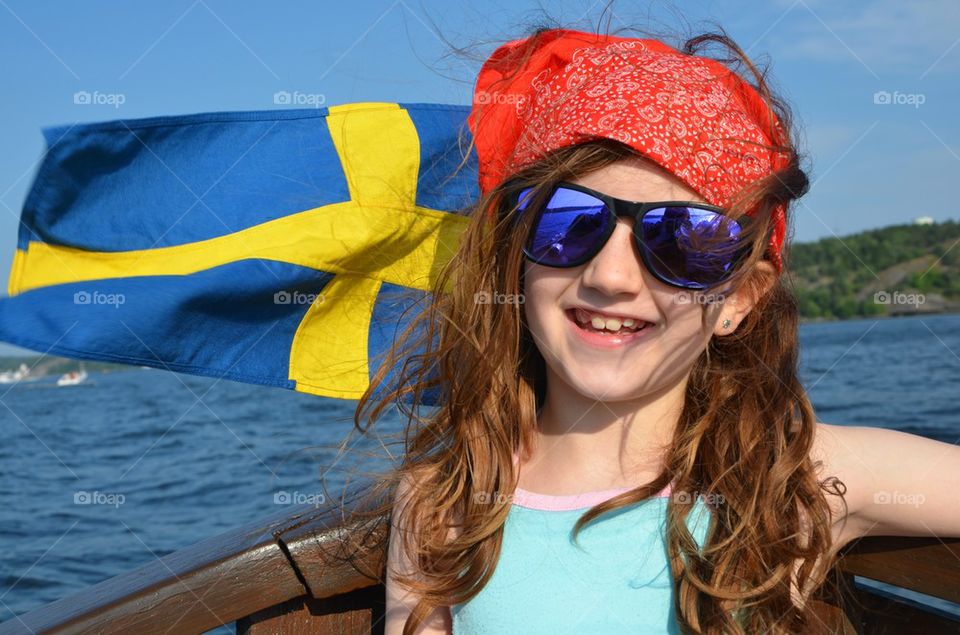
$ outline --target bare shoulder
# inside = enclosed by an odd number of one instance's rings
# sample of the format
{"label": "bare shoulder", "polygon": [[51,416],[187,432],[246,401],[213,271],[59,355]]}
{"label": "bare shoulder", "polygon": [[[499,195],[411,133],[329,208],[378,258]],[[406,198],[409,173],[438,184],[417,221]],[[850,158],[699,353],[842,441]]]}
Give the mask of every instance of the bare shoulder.
{"label": "bare shoulder", "polygon": [[818,479],[822,482],[828,479],[834,481],[836,489],[842,496],[828,492],[827,497],[835,526],[834,535],[839,547],[862,534],[863,530],[859,522],[859,517],[874,489],[869,470],[862,460],[862,445],[864,440],[857,427],[846,426],[817,422],[810,457],[814,464]]}
{"label": "bare shoulder", "polygon": [[814,438],[810,453],[810,457],[817,469],[818,476],[823,479],[833,475],[843,481],[843,476],[851,476],[849,465],[853,459],[855,453],[850,432],[851,428],[820,422],[816,422]]}
{"label": "bare shoulder", "polygon": [[855,451],[855,442],[851,433],[854,428],[845,426],[830,424],[823,422],[816,422],[814,439],[810,454],[815,466],[818,462],[822,464],[821,471],[821,477],[831,474],[837,469],[844,469],[853,458]]}

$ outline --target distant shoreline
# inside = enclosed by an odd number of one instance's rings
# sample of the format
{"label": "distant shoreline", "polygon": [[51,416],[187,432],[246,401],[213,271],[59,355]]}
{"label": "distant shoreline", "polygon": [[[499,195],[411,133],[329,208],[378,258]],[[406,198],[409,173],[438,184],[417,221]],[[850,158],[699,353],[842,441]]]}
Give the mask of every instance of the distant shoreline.
{"label": "distant shoreline", "polygon": [[841,318],[832,316],[826,317],[800,318],[800,324],[809,324],[831,322],[844,322],[860,320],[878,320],[897,319],[924,316],[949,315],[956,315],[960,314],[960,308],[953,308],[949,310],[925,311],[918,311],[895,313],[891,314],[887,313],[880,313],[872,315],[859,315]]}

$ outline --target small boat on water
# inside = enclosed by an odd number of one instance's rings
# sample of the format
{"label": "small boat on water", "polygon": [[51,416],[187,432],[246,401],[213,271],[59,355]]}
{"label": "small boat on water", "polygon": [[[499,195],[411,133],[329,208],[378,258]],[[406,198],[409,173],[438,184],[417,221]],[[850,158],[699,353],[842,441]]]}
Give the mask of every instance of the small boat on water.
{"label": "small boat on water", "polygon": [[71,371],[64,374],[57,380],[57,386],[63,387],[64,386],[73,386],[81,384],[88,378],[88,374],[85,369],[82,362],[78,371]]}
{"label": "small boat on water", "polygon": [[11,370],[0,372],[0,384],[8,384],[17,383],[28,378],[30,375],[30,369],[25,363],[21,363],[17,370]]}

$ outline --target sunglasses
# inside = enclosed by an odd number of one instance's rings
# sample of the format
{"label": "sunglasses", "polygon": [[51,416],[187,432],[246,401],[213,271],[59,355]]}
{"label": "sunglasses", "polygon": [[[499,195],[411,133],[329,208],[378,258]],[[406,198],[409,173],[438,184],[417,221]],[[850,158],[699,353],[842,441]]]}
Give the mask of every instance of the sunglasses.
{"label": "sunglasses", "polygon": [[[560,182],[545,194],[545,203],[535,207],[532,228],[523,249],[525,256],[537,264],[561,268],[575,267],[588,262],[603,248],[615,228],[617,217],[624,216],[634,218],[634,234],[643,262],[652,275],[665,284],[683,289],[700,290],[716,286],[731,277],[739,263],[750,251],[740,237],[748,219],[736,220],[724,214],[723,208],[705,204],[673,201],[644,203],[621,200],[577,184]],[[544,195],[534,196],[536,187],[519,189],[510,202],[525,215],[534,199],[543,200]]]}

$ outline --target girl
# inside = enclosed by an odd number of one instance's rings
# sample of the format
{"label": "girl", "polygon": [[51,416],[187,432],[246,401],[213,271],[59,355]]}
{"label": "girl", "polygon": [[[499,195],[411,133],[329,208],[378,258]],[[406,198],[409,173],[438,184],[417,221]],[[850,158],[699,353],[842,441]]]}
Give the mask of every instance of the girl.
{"label": "girl", "polygon": [[[797,375],[797,306],[783,274],[789,269],[785,247],[787,208],[808,189],[793,142],[789,113],[745,54],[724,34],[708,34],[687,41],[678,51],[658,41],[552,29],[501,46],[481,68],[469,122],[480,164],[481,196],[456,255],[443,272],[429,308],[394,355],[406,361],[397,385],[385,398],[372,399],[383,370],[359,404],[355,421],[372,420],[403,396],[419,404],[429,390],[441,395],[433,412],[410,409],[405,458],[389,482],[396,492],[377,513],[393,510],[387,566],[386,633],[411,633],[812,632],[819,624],[809,602],[842,546],[864,535],[960,535],[960,450],[953,446],[883,429],[832,426],[817,421]],[[879,505],[874,495],[883,490],[922,493],[920,506]],[[705,55],[709,44],[723,48],[725,63]]]}

